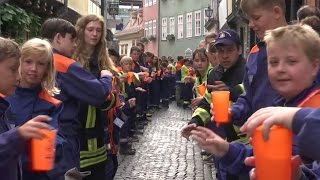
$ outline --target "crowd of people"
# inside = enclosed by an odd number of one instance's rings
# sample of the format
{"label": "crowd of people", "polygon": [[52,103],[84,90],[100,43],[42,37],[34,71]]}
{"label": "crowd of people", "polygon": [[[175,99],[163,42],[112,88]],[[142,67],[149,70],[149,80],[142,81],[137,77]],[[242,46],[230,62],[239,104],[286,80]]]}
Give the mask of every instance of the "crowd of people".
{"label": "crowd of people", "polygon": [[[12,40],[0,37],[0,110],[1,116],[0,125],[0,177],[8,180],[63,179],[114,179],[118,166],[117,153],[124,155],[135,155],[136,151],[134,145],[157,109],[169,108],[169,104],[175,100],[184,108],[191,108],[193,115],[188,123],[181,131],[182,136],[196,142],[207,154],[211,154],[209,161],[214,162],[218,179],[228,180],[256,179],[253,150],[249,142],[249,137],[259,125],[264,124],[263,132],[266,140],[272,125],[281,125],[291,130],[295,135],[293,143],[293,172],[292,179],[320,179],[318,130],[319,123],[320,89],[319,81],[320,45],[320,10],[314,7],[304,6],[298,12],[298,22],[288,25],[285,18],[285,0],[242,0],[240,4],[243,11],[249,19],[249,25],[261,41],[254,46],[246,60],[242,54],[242,43],[237,32],[231,29],[225,29],[215,33],[209,33],[194,52],[192,58],[157,56],[150,52],[145,52],[144,43],[139,43],[130,49],[130,56],[120,55],[116,50],[107,48],[105,37],[106,27],[103,19],[95,15],[86,15],[79,18],[75,26],[65,20],[57,18],[48,19],[42,24],[40,37],[28,40],[21,47]],[[44,139],[43,129],[56,129],[54,169],[47,171],[33,171],[30,167],[32,160],[30,156],[30,139]],[[215,91],[229,91],[231,104],[230,111],[231,123],[216,125],[211,94]]]}
{"label": "crowd of people", "polygon": [[[316,116],[319,112],[319,74],[320,53],[319,22],[320,12],[316,7],[302,6],[297,13],[298,21],[288,25],[285,18],[285,1],[281,0],[268,1],[264,0],[242,0],[240,4],[242,10],[247,16],[249,20],[249,25],[260,41],[252,48],[244,64],[241,55],[241,46],[238,35],[230,30],[221,30],[214,41],[216,56],[219,64],[207,72],[207,88],[206,93],[194,109],[192,118],[186,126],[181,131],[182,136],[196,142],[203,149],[212,154],[214,164],[217,171],[217,178],[229,180],[237,179],[258,179],[254,166],[254,154],[249,139],[257,127],[263,124],[263,134],[266,141],[268,140],[270,129],[273,125],[280,125],[289,129],[295,134],[292,145],[292,179],[320,179],[319,157],[317,151],[319,147],[317,130],[320,120]],[[229,91],[232,104],[229,111],[230,124],[217,124],[215,120],[214,107],[210,95],[211,91]],[[230,62],[235,62],[230,66]]]}

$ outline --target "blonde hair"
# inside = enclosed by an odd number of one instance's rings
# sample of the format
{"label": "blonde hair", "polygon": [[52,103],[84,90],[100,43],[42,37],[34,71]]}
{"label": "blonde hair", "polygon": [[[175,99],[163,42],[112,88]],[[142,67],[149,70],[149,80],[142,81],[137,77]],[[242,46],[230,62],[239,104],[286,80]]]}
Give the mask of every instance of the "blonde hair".
{"label": "blonde hair", "polygon": [[0,37],[0,62],[9,58],[14,58],[19,59],[21,55],[20,48],[19,50],[19,45],[15,42],[13,40]]}
{"label": "blonde hair", "polygon": [[247,14],[251,12],[253,10],[258,8],[269,9],[275,6],[279,6],[283,11],[283,14],[285,14],[286,6],[285,0],[241,0],[240,6],[243,12]]}
{"label": "blonde hair", "polygon": [[123,65],[123,63],[130,62],[128,63],[133,63],[133,61],[131,57],[127,56],[123,56],[120,61],[120,64]]}
{"label": "blonde hair", "polygon": [[290,25],[288,26],[280,27],[273,30],[267,31],[263,41],[265,41],[267,46],[272,42],[277,42],[282,43],[287,46],[296,46],[302,48],[308,58],[312,61],[316,60],[316,59],[320,60],[320,38],[317,32],[307,25]]}
{"label": "blonde hair", "polygon": [[77,38],[77,47],[74,53],[74,54],[73,58],[77,61],[82,65],[84,69],[89,70],[90,70],[89,65],[89,60],[90,56],[86,51],[86,47],[84,39],[85,34],[84,36],[85,29],[87,25],[88,24],[93,21],[99,21],[101,25],[102,29],[102,33],[100,41],[98,43],[95,48],[99,54],[98,55],[98,65],[101,71],[102,70],[108,70],[112,72],[114,76],[115,75],[117,74],[117,70],[113,62],[109,56],[108,53],[107,49],[105,35],[106,37],[106,27],[104,21],[102,17],[96,15],[90,14],[91,15],[86,15],[79,18],[76,24]]}
{"label": "blonde hair", "polygon": [[[41,83],[42,88],[46,90],[48,94],[52,96],[55,94],[59,94],[60,90],[56,87],[56,71],[53,57],[53,53],[52,48],[49,42],[38,38],[34,38],[29,40],[22,45],[21,52],[20,64],[26,59],[28,58],[37,57],[42,57],[46,59],[48,63],[47,66],[47,71],[44,76]],[[20,71],[21,73],[21,65],[20,65]]]}

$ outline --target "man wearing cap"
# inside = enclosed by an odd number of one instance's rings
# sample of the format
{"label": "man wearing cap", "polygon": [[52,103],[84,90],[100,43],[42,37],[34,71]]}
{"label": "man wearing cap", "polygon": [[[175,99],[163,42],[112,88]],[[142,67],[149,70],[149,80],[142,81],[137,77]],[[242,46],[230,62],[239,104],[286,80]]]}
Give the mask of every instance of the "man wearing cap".
{"label": "man wearing cap", "polygon": [[[219,64],[210,71],[209,70],[207,81],[207,89],[205,97],[200,103],[198,107],[193,114],[191,121],[182,130],[182,135],[187,138],[190,131],[195,126],[205,126],[209,128],[222,137],[227,139],[228,143],[241,138],[237,134],[237,133],[232,124],[228,124],[217,127],[215,123],[210,121],[211,116],[210,112],[211,94],[212,91],[230,91],[230,101],[235,102],[240,95],[244,92],[242,85],[242,81],[244,76],[246,62],[242,56],[242,48],[240,39],[237,33],[233,30],[229,29],[220,31],[218,35],[214,41],[214,45],[217,51],[216,56]],[[225,171],[227,170],[219,168],[219,164],[217,160],[215,160],[215,164],[218,171],[218,179],[237,179],[239,178]]]}

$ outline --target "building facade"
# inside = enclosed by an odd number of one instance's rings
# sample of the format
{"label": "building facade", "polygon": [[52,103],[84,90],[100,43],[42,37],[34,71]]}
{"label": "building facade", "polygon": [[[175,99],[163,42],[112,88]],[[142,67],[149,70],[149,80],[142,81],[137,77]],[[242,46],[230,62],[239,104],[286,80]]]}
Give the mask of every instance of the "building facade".
{"label": "building facade", "polygon": [[[236,30],[238,33],[242,42],[243,52],[244,57],[248,57],[247,56],[253,46],[259,41],[256,37],[254,31],[251,30],[248,25],[248,19],[245,18],[245,16],[240,7],[241,0],[221,0],[219,6],[219,17],[220,29],[230,28]],[[314,6],[319,6],[320,0],[286,0],[286,18],[288,23],[296,20],[296,14],[299,8],[303,5],[308,4]]]}
{"label": "building facade", "polygon": [[175,58],[180,55],[185,56],[186,49],[190,49],[193,51],[197,48],[200,41],[203,40],[208,31],[204,27],[208,19],[205,14],[205,9],[207,9],[208,5],[211,5],[212,0],[203,0],[199,1],[195,0],[159,0],[160,6],[160,15],[159,19],[160,23],[159,29],[160,33],[159,38],[159,56],[171,56]]}
{"label": "building facade", "polygon": [[143,4],[144,20],[144,37],[142,41],[145,45],[145,52],[150,52],[156,55],[157,57],[159,54],[159,34],[159,1],[162,1],[160,0],[144,0]]}
{"label": "building facade", "polygon": [[115,38],[118,39],[119,43],[119,54],[121,55],[125,55],[129,56],[130,54],[130,50],[132,46],[136,46],[139,41],[144,37],[144,26],[143,15],[143,11],[144,10],[141,9],[134,11],[131,14],[129,21],[126,25],[122,31],[118,32],[115,34]]}

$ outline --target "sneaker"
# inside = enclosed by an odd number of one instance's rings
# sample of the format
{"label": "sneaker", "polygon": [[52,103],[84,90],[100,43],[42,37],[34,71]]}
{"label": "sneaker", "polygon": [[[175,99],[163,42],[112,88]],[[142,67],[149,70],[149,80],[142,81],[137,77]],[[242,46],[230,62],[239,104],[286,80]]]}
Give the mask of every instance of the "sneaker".
{"label": "sneaker", "polygon": [[212,154],[211,153],[208,157],[203,159],[203,161],[212,161],[213,162],[214,155]]}
{"label": "sneaker", "polygon": [[134,137],[129,137],[128,141],[131,142],[139,142],[139,139],[137,137],[133,136]]}
{"label": "sneaker", "polygon": [[122,155],[135,155],[136,151],[134,148],[128,146],[128,143],[122,143],[124,144],[120,144],[120,149],[119,153]]}
{"label": "sneaker", "polygon": [[206,151],[202,150],[200,154],[203,156],[210,156],[211,154]]}
{"label": "sneaker", "polygon": [[143,135],[143,131],[142,130],[138,130],[134,133],[138,135]]}
{"label": "sneaker", "polygon": [[152,117],[152,114],[150,113],[146,113],[146,117]]}
{"label": "sneaker", "polygon": [[136,126],[138,130],[143,130],[144,128],[144,124],[137,124]]}

